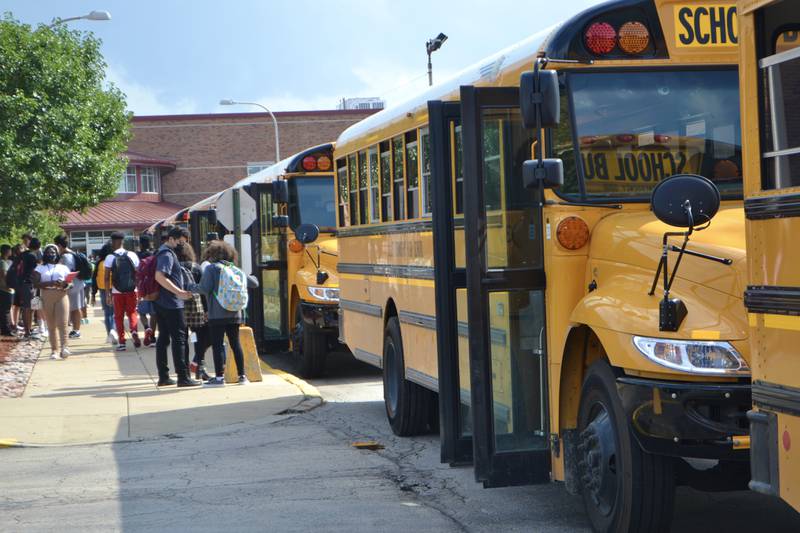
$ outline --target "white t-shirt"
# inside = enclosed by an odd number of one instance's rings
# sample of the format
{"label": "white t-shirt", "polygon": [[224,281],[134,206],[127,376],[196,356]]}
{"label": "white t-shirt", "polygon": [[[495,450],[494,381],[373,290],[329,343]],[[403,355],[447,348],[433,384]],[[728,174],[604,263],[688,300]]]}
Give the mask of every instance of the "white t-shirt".
{"label": "white t-shirt", "polygon": [[71,270],[66,266],[62,264],[48,264],[46,265],[38,265],[34,270],[39,273],[41,282],[64,281]]}
{"label": "white t-shirt", "polygon": [[[133,264],[134,268],[138,267],[139,263],[139,259],[137,255],[133,252],[129,251],[122,247],[105,257],[104,264],[106,270],[110,272],[113,268],[116,256],[121,256],[127,254]],[[115,289],[112,284],[112,293],[119,294],[119,291]]]}

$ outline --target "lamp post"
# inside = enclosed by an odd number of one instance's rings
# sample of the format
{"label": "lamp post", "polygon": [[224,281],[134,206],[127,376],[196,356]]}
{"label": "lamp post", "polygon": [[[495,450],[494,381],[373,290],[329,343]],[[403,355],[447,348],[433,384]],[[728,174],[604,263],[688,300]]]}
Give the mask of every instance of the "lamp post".
{"label": "lamp post", "polygon": [[448,37],[444,33],[440,33],[437,37],[431,39],[426,42],[426,48],[428,59],[428,74],[429,86],[431,86],[433,82],[432,75],[432,71],[431,54],[441,48],[442,44],[446,41]]}
{"label": "lamp post", "polygon": [[56,20],[47,27],[52,28],[58,25],[71,21],[78,20],[103,21],[111,20],[111,14],[107,11],[102,11],[94,10],[89,13],[85,15],[65,18]]}
{"label": "lamp post", "polygon": [[274,124],[275,136],[275,141],[276,163],[280,161],[279,135],[278,124],[274,114],[265,106],[261,104],[253,102],[241,102],[229,99],[223,99],[218,103],[221,105],[250,105],[259,107],[269,114]]}

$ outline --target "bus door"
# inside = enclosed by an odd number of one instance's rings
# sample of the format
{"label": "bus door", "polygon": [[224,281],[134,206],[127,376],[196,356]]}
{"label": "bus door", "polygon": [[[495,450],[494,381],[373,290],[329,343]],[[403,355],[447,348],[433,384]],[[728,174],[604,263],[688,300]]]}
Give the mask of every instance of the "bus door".
{"label": "bus door", "polygon": [[[209,233],[220,232],[217,223],[215,210],[204,210],[191,213],[189,228],[191,238],[191,242],[196,254],[200,258],[208,242],[207,238]],[[218,236],[222,239],[222,234]]]}
{"label": "bus door", "polygon": [[272,201],[272,184],[254,184],[251,193],[256,200],[257,210],[257,220],[251,228],[251,238],[254,250],[254,275],[258,278],[260,285],[256,295],[251,321],[261,345],[279,348],[288,347],[288,332],[287,319],[288,313],[287,282],[286,233],[280,228],[273,226],[273,216],[278,213],[277,204]]}
{"label": "bus door", "polygon": [[435,266],[436,312],[440,421],[441,461],[453,465],[472,463],[472,445],[467,324],[463,199],[462,129],[460,115],[460,103],[432,101],[428,103],[432,162],[434,262]]}
{"label": "bus door", "polygon": [[547,393],[547,367],[545,341],[544,271],[541,200],[539,191],[522,188],[522,163],[530,158],[535,135],[523,126],[519,109],[519,90],[515,88],[477,88],[464,85],[461,89],[461,114],[463,127],[465,240],[466,244],[466,277],[473,446],[476,479],[488,487],[517,485],[549,481],[550,463]]}

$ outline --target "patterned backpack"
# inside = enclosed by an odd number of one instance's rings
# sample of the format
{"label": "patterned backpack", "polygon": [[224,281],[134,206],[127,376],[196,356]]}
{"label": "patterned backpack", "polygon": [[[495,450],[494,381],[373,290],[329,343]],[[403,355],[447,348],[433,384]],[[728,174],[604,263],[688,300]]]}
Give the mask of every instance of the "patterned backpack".
{"label": "patterned backpack", "polygon": [[220,262],[219,277],[215,296],[220,305],[229,312],[237,312],[243,310],[248,304],[247,278],[244,272],[231,263],[227,262]]}

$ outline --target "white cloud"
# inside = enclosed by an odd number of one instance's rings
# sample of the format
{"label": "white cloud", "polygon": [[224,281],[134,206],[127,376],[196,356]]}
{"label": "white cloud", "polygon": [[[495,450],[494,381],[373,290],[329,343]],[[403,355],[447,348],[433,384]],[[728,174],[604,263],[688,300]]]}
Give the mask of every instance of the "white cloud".
{"label": "white cloud", "polygon": [[176,102],[167,102],[163,91],[137,82],[131,79],[124,67],[108,67],[106,71],[106,80],[112,83],[126,95],[127,108],[136,115],[152,115],[185,114],[198,112],[198,106],[194,100],[187,98],[180,99]]}

